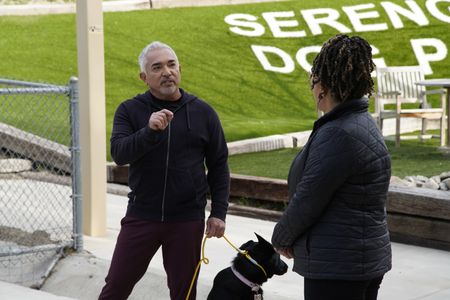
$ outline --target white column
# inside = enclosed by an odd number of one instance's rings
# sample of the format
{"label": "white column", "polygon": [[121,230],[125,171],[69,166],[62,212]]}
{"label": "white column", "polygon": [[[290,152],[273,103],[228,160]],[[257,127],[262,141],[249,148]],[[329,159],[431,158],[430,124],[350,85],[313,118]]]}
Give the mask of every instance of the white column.
{"label": "white column", "polygon": [[106,161],[105,94],[103,18],[101,0],[77,0],[77,33],[78,67],[80,107],[80,133],[81,155],[81,166],[83,206],[83,233],[92,236],[106,235]]}

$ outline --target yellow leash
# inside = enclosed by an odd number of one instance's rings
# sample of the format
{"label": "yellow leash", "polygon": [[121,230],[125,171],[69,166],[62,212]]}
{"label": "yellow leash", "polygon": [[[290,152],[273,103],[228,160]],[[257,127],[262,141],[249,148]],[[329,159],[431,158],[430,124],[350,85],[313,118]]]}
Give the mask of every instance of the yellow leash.
{"label": "yellow leash", "polygon": [[[200,267],[202,262],[205,264],[209,264],[209,259],[206,257],[204,252],[206,241],[208,238],[205,234],[205,236],[202,242],[202,256],[199,262],[198,263],[193,276],[186,298],[186,300],[188,300],[191,292]],[[262,270],[266,277],[267,277],[267,273],[264,268],[253,259],[248,253],[248,251],[243,251],[238,248],[224,235],[222,237],[228,242],[230,246],[238,252],[243,255],[254,264],[260,268]]]}
{"label": "yellow leash", "polygon": [[261,269],[267,278],[267,273],[263,267],[251,257],[248,253],[248,251],[243,251],[238,248],[231,243],[225,235],[223,237],[231,246],[233,248],[238,252],[245,256],[250,261]]}
{"label": "yellow leash", "polygon": [[192,279],[191,282],[186,298],[186,300],[188,300],[194,283],[201,264],[203,261],[205,264],[209,264],[209,259],[205,257],[204,252],[207,237],[205,234],[205,236],[202,243],[202,257],[198,263]]}

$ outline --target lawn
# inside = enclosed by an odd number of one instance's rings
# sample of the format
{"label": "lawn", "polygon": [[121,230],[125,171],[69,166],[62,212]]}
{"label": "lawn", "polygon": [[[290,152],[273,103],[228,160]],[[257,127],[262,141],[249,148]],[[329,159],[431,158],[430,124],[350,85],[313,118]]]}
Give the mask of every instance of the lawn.
{"label": "lawn", "polygon": [[[396,29],[379,1],[372,1],[375,7],[364,10],[379,12],[380,18],[363,20],[363,23],[387,23],[388,30],[358,32],[343,11],[344,6],[358,5],[361,1],[351,0],[334,1],[319,0],[315,1],[296,1],[209,7],[179,8],[126,12],[104,13],[106,95],[106,138],[109,142],[114,112],[120,102],[144,91],[145,87],[138,77],[137,57],[142,48],[153,40],[161,40],[173,46],[179,56],[182,66],[182,87],[210,103],[217,111],[221,119],[227,140],[231,141],[280,133],[310,130],[316,117],[313,101],[309,89],[307,72],[296,62],[293,72],[285,74],[265,70],[253,51],[252,46],[269,46],[278,48],[295,60],[298,50],[313,46],[319,46],[338,31],[330,26],[322,26],[323,32],[313,34],[301,15],[302,10],[327,7],[340,13],[339,22],[351,30],[350,35],[360,34],[380,51],[374,57],[390,65],[416,65],[418,61],[411,45],[410,39],[438,39],[450,46],[449,24],[432,16],[422,1],[416,1],[430,24],[419,26],[415,21],[399,16],[405,27]],[[72,75],[77,74],[76,51],[76,19],[74,14],[16,17],[0,17],[0,77],[60,84],[66,84]],[[288,38],[276,37],[263,17],[266,12],[290,12],[293,16],[278,19],[297,21],[297,26],[281,28],[284,32],[304,30],[306,37]],[[230,31],[232,26],[223,21],[228,15],[237,13],[251,15],[258,20],[249,26],[262,26],[265,34],[255,37],[243,36]],[[450,54],[444,58],[430,63],[434,74],[428,78],[448,77]],[[281,58],[268,54],[267,59],[275,66],[282,65]],[[405,1],[394,0],[389,2],[405,7]],[[438,3],[441,14],[445,14],[445,3]],[[310,64],[314,57],[314,53],[305,56]],[[432,53],[436,50],[428,45],[425,50]],[[20,122],[11,124],[21,128]],[[250,32],[251,27],[240,27]]]}
{"label": "lawn", "polygon": [[[401,141],[401,147],[397,148],[394,146],[394,142],[386,141],[391,156],[392,166],[392,175],[402,178],[409,175],[421,175],[429,177],[450,171],[450,154],[444,154],[437,149],[439,144],[437,139],[421,141],[415,140]],[[230,156],[229,161],[231,172],[233,173],[282,179],[287,179],[288,172],[292,161],[299,151],[299,148],[293,148],[280,150],[256,153],[249,153]]]}

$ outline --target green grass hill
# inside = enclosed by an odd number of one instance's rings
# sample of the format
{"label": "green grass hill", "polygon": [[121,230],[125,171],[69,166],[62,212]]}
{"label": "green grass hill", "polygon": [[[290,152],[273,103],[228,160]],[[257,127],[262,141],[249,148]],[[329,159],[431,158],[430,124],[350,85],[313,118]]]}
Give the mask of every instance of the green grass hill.
{"label": "green grass hill", "polygon": [[[310,129],[316,117],[314,105],[308,83],[308,74],[300,65],[297,58],[312,46],[319,46],[341,28],[348,28],[348,35],[361,35],[380,51],[374,57],[385,61],[386,65],[417,65],[419,61],[411,43],[420,44],[427,58],[431,60],[434,53],[440,52],[443,57],[429,64],[433,72],[428,78],[449,77],[450,54],[441,52],[450,48],[450,35],[448,2],[438,1],[436,5],[425,6],[424,1],[373,1],[369,3],[353,0],[332,1],[318,0],[314,1],[297,1],[213,7],[179,8],[126,12],[104,13],[107,139],[109,139],[114,111],[120,102],[144,91],[145,87],[139,79],[137,57],[143,47],[152,41],[159,40],[169,44],[175,49],[182,65],[182,87],[204,99],[216,109],[222,121],[228,141],[280,133]],[[24,80],[66,84],[71,75],[77,74],[76,51],[76,19],[74,14],[61,15],[0,17],[0,77]],[[294,70],[288,74],[264,70],[251,46],[275,47],[288,56],[295,64]],[[252,20],[238,27],[242,31],[259,36],[245,36],[236,33],[235,25],[226,24],[225,18],[232,14],[244,14],[233,21]],[[270,65],[281,68],[284,64],[278,54],[265,54]],[[315,53],[304,55],[306,62],[312,63]],[[332,26],[320,23],[321,18],[327,19]],[[438,50],[434,45],[443,44],[445,48]],[[296,37],[279,37],[282,35],[300,35]]]}

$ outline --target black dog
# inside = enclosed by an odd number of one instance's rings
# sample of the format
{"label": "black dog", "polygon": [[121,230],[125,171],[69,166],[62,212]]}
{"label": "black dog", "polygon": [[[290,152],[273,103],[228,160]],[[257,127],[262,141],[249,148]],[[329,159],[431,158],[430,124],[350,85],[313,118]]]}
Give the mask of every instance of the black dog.
{"label": "black dog", "polygon": [[260,286],[274,275],[282,275],[287,272],[288,266],[280,259],[280,255],[276,252],[271,244],[255,233],[259,242],[255,242],[251,240],[243,244],[240,249],[247,252],[248,256],[240,252],[234,259],[231,267],[224,269],[217,274],[214,280],[213,286],[208,296],[207,300],[247,300],[262,299],[263,292]]}

